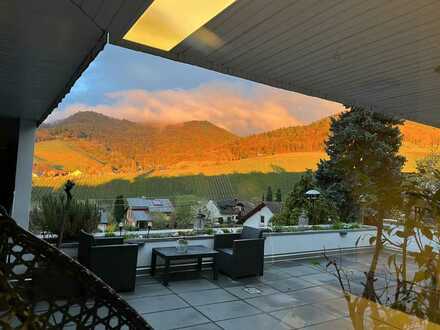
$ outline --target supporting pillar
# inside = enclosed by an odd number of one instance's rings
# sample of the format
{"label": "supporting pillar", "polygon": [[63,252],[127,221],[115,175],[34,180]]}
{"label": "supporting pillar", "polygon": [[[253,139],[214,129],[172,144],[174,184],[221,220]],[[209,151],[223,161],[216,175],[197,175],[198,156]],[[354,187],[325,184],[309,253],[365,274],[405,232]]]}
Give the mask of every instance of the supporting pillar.
{"label": "supporting pillar", "polygon": [[19,119],[4,118],[0,118],[0,168],[2,169],[0,173],[0,205],[6,209],[6,211],[10,214],[12,210],[13,199],[15,186],[15,177],[17,161],[18,138],[19,128]]}
{"label": "supporting pillar", "polygon": [[22,227],[28,228],[29,224],[29,215],[31,204],[32,180],[33,155],[34,151],[35,135],[37,124],[35,121],[23,120],[22,118],[19,123],[18,136],[17,157],[15,175],[15,187],[13,199],[12,216]]}

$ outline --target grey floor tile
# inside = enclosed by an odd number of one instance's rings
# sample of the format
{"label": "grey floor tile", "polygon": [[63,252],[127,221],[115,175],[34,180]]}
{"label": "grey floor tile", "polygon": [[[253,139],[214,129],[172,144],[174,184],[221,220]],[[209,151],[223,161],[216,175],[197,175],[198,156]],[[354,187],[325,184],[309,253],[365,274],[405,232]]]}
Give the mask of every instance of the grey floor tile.
{"label": "grey floor tile", "polygon": [[280,280],[284,279],[288,279],[288,278],[293,276],[286,272],[285,272],[280,269],[273,269],[269,271],[266,271],[265,269],[263,276],[258,279],[263,282]]}
{"label": "grey floor tile", "polygon": [[311,283],[313,283],[319,285],[327,282],[331,282],[338,279],[335,276],[329,273],[325,272],[321,273],[315,274],[311,274],[299,277],[301,279],[303,279]]}
{"label": "grey floor tile", "polygon": [[335,299],[325,300],[321,302],[316,303],[315,305],[320,308],[328,311],[332,313],[335,313],[344,317],[349,316],[348,304],[345,298],[337,298]]}
{"label": "grey floor tile", "polygon": [[141,314],[169,310],[181,308],[190,306],[176,295],[172,294],[172,295],[161,296],[151,297],[146,297],[129,300],[128,303]]}
{"label": "grey floor tile", "polygon": [[266,282],[266,284],[281,292],[286,292],[298,290],[316,286],[316,284],[311,283],[305,279],[301,278],[292,277],[284,280],[272,281]]}
{"label": "grey floor tile", "polygon": [[221,328],[215,324],[213,323],[209,323],[207,324],[202,324],[200,325],[187,327],[183,328],[179,328],[179,330],[221,330]]}
{"label": "grey floor tile", "polygon": [[176,293],[182,293],[194,291],[198,291],[212,289],[217,289],[220,287],[205,279],[201,278],[203,279],[196,279],[192,280],[180,281],[170,282],[168,288],[169,286],[169,289]]}
{"label": "grey floor tile", "polygon": [[339,298],[340,294],[337,293],[329,288],[317,287],[308,288],[287,293],[297,300],[301,301],[305,304],[310,303],[314,303],[322,301],[329,299]]}
{"label": "grey floor tile", "polygon": [[270,264],[274,267],[285,268],[290,268],[296,266],[303,266],[307,264],[307,261],[293,260],[284,260],[280,261],[273,262]]}
{"label": "grey floor tile", "polygon": [[242,299],[252,298],[271,294],[272,294],[280,292],[271,287],[267,285],[261,284],[257,284],[255,285],[242,286],[226,288],[227,291],[238,297]]}
{"label": "grey floor tile", "polygon": [[[192,308],[185,308],[183,309],[160,312],[143,315],[147,322],[156,330],[166,330],[179,328],[191,326],[196,325],[209,324],[209,320],[199,312]],[[200,329],[206,329],[205,327]]]}
{"label": "grey floor tile", "polygon": [[235,301],[229,302],[208,305],[197,307],[197,309],[210,319],[214,321],[218,321],[223,320],[240,317],[253,315],[261,313],[258,309],[242,301]]}
{"label": "grey floor tile", "polygon": [[337,320],[333,320],[318,324],[317,324],[304,328],[304,330],[354,330],[353,326],[351,321],[346,319],[335,319]]}
{"label": "grey floor tile", "polygon": [[210,289],[212,290],[195,291],[184,293],[179,294],[179,296],[191,305],[195,306],[199,306],[208,304],[224,302],[237,300],[237,297],[236,297],[223,289]]}
{"label": "grey floor tile", "polygon": [[296,306],[303,304],[303,302],[299,301],[291,296],[283,293],[274,294],[255,298],[247,299],[246,298],[246,302],[266,312],[270,312],[291,307]]}
{"label": "grey floor tile", "polygon": [[126,300],[129,300],[142,297],[150,297],[155,296],[172,294],[172,292],[167,288],[161,284],[149,284],[145,285],[137,285],[134,292],[121,293],[120,296]]}
{"label": "grey floor tile", "polygon": [[275,317],[281,321],[295,328],[300,328],[336,319],[340,318],[339,315],[323,311],[323,310],[315,306],[311,305],[305,305],[307,306],[302,306],[279,311],[270,314]]}
{"label": "grey floor tile", "polygon": [[293,276],[300,276],[316,274],[322,273],[320,270],[315,268],[315,267],[310,266],[306,266],[302,265],[304,266],[296,266],[288,268],[287,267],[284,271],[289,274]]}
{"label": "grey floor tile", "polygon": [[291,329],[290,327],[282,323],[278,320],[268,315],[264,314],[259,314],[261,315],[257,315],[239,318],[218,322],[221,327],[226,330],[265,330],[280,330]]}
{"label": "grey floor tile", "polygon": [[149,276],[138,276],[136,279],[136,285],[156,284],[160,283],[160,281],[156,278]]}
{"label": "grey floor tile", "polygon": [[261,284],[261,278],[259,277],[244,277],[246,278],[240,278],[236,281],[240,283],[240,285],[254,285]]}
{"label": "grey floor tile", "polygon": [[217,280],[212,280],[212,276],[205,276],[204,274],[204,277],[210,280],[214,283],[220,287],[225,288],[237,286],[241,286],[242,284],[241,282],[233,280],[229,277],[225,275],[219,274]]}

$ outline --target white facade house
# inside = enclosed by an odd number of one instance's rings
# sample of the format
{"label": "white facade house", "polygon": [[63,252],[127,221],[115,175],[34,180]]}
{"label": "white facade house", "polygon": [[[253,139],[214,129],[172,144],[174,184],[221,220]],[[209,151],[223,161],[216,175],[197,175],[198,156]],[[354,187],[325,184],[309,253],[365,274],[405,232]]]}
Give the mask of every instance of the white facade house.
{"label": "white facade house", "polygon": [[258,228],[266,228],[271,227],[272,223],[272,219],[274,215],[279,213],[281,210],[281,202],[263,202],[259,204],[259,205],[242,217],[241,221],[243,224],[243,226]]}
{"label": "white facade house", "polygon": [[206,213],[207,220],[220,223],[235,223],[244,215],[255,207],[255,205],[249,202],[236,199],[226,199],[222,200],[209,200],[206,206]]}
{"label": "white facade house", "polygon": [[145,228],[149,225],[153,225],[154,219],[153,213],[159,213],[169,217],[175,210],[170,200],[168,199],[147,199],[143,197],[139,197],[137,198],[127,198],[128,209],[126,216],[128,223],[134,225],[139,228]]}
{"label": "white facade house", "polygon": [[99,211],[100,217],[100,221],[98,225],[98,229],[102,231],[105,231],[109,223],[109,212],[105,210],[101,209]]}

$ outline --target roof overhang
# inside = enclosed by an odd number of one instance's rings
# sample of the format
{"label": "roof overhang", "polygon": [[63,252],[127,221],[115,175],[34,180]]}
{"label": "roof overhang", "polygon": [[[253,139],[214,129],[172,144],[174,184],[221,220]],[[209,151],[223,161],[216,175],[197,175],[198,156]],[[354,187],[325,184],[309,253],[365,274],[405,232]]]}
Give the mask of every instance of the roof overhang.
{"label": "roof overhang", "polygon": [[69,0],[46,0],[40,1],[8,0],[0,3],[0,117],[26,118],[40,122],[55,108],[87,66],[105,44],[108,31],[113,44],[273,86],[350,105],[356,105],[440,127],[440,2],[436,0],[369,1],[357,0],[322,1],[316,0],[285,1],[281,0],[237,0],[168,51],[162,50],[124,39],[127,33],[150,6],[153,0]]}
{"label": "roof overhang", "polygon": [[[0,9],[0,117],[21,118],[41,123],[46,117],[59,103],[68,92],[78,78],[105,45],[107,40],[106,30],[115,11],[110,8],[96,12],[93,16],[86,15],[78,2],[61,0],[28,1],[20,0],[1,1]],[[90,3],[95,1],[87,1],[90,8]]]}
{"label": "roof overhang", "polygon": [[110,27],[110,42],[116,45],[186,63],[280,88],[350,105],[358,105],[374,110],[440,127],[440,2],[431,0],[409,1],[366,1],[360,0],[324,1],[238,0],[169,51],[162,50],[124,39],[126,34],[152,1],[135,1],[139,7],[121,12],[114,19],[115,25]]}

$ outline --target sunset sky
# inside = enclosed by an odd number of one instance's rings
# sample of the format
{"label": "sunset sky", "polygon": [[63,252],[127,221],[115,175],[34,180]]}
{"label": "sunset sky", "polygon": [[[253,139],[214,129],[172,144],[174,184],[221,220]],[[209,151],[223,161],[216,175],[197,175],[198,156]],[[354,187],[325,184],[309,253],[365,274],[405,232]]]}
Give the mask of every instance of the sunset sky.
{"label": "sunset sky", "polygon": [[288,126],[308,123],[343,110],[343,107],[339,104],[278,89],[217,73],[208,70],[113,46],[108,45],[80,78],[57,110],[49,117],[48,121],[60,119],[79,111],[95,111],[114,117],[137,121],[175,123],[193,120],[208,120],[239,135],[246,135]]}

